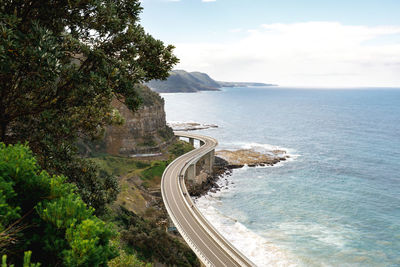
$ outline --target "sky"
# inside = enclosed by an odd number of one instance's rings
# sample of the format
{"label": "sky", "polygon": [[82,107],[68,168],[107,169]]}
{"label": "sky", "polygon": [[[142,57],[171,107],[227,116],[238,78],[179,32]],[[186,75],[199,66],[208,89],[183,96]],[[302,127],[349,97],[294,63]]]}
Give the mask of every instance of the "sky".
{"label": "sky", "polygon": [[175,53],[181,61],[175,68],[190,71],[199,71],[207,73],[214,79],[222,81],[249,82],[262,82],[278,84],[284,86],[319,87],[400,87],[400,0],[241,0],[142,0],[143,12],[141,16],[141,23],[148,33],[161,40],[176,47]]}

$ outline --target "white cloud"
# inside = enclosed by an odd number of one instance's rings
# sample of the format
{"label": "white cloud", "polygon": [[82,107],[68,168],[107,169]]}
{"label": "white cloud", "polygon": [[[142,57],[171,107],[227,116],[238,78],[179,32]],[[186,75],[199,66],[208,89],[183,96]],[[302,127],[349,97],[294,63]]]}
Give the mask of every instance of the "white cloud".
{"label": "white cloud", "polygon": [[235,29],[230,29],[229,32],[232,33],[237,33],[242,31],[244,29],[240,28],[233,28]]}
{"label": "white cloud", "polygon": [[385,42],[377,44],[375,41],[391,35],[400,34],[400,26],[381,26],[377,27],[359,26],[349,26],[334,22],[307,22],[305,23],[283,24],[265,24],[254,30],[249,30],[246,37],[235,42],[227,43],[195,43],[177,44],[176,53],[181,60],[178,67],[192,71],[195,70],[207,72],[213,77],[220,80],[235,81],[261,81],[277,83],[281,85],[306,86],[339,86],[343,87],[360,86],[400,86],[400,41]]}

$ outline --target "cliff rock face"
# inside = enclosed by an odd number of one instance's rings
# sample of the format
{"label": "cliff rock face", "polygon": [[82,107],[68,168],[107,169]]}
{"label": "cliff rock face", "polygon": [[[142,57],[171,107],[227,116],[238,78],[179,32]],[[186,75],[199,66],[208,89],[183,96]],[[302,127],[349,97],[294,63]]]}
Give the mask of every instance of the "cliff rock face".
{"label": "cliff rock face", "polygon": [[166,125],[164,106],[164,101],[159,95],[151,91],[146,86],[141,86],[142,97],[145,101],[141,108],[134,112],[129,109],[126,105],[115,99],[112,103],[113,107],[117,109],[125,120],[124,124],[120,126],[109,126],[106,130],[104,141],[104,147],[106,152],[113,155],[118,155],[131,156],[139,154],[148,154],[159,153],[175,139],[171,128]]}

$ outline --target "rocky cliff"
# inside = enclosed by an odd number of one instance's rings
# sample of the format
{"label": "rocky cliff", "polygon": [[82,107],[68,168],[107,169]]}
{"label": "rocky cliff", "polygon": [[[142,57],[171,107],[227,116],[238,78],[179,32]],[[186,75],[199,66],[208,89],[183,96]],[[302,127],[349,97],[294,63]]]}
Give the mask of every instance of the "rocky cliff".
{"label": "rocky cliff", "polygon": [[164,106],[164,100],[156,93],[152,91],[146,86],[141,85],[136,89],[143,100],[143,103],[139,109],[135,111],[130,110],[125,104],[116,99],[112,100],[112,106],[117,109],[126,122],[122,125],[107,126],[104,139],[99,142],[93,143],[86,147],[89,153],[94,151],[107,153],[112,155],[123,156],[145,156],[142,154],[158,154],[163,152],[168,145],[175,141],[175,138],[172,129],[166,125]]}

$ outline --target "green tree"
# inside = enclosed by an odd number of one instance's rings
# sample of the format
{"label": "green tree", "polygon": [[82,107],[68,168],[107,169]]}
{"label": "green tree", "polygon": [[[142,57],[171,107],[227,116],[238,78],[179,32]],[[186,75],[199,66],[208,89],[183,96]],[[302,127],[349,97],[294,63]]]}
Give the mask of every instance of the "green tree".
{"label": "green tree", "polygon": [[3,253],[9,254],[11,261],[19,266],[24,261],[20,251],[32,251],[32,258],[46,266],[103,266],[117,255],[115,247],[111,245],[109,241],[115,234],[108,225],[93,215],[93,208],[89,208],[75,192],[76,186],[67,182],[64,176],[51,176],[40,168],[28,147],[23,145],[7,145],[0,143],[0,202],[1,212],[5,211],[0,218],[0,243]]}
{"label": "green tree", "polygon": [[166,46],[160,41],[147,34],[139,23],[139,15],[142,9],[139,0],[50,0],[36,1],[16,0],[0,2],[0,141],[8,144],[28,141],[41,166],[55,174],[64,173],[70,181],[76,184],[84,201],[96,208],[97,213],[101,211],[105,203],[112,201],[115,197],[117,188],[114,178],[97,173],[96,167],[77,157],[76,142],[78,138],[98,138],[102,136],[104,126],[114,122],[119,118],[110,105],[112,99],[116,98],[135,110],[141,103],[136,84],[153,79],[165,79],[173,66],[178,60],[173,54],[173,45]]}
{"label": "green tree", "polygon": [[159,228],[156,221],[146,220],[133,213],[122,206],[121,206],[116,210],[117,214],[114,219],[115,224],[120,227],[121,239],[127,246],[132,248],[137,252],[139,257],[147,261],[155,261],[163,263],[169,266],[201,266],[196,256],[191,249],[167,233],[166,233],[164,228]]}

